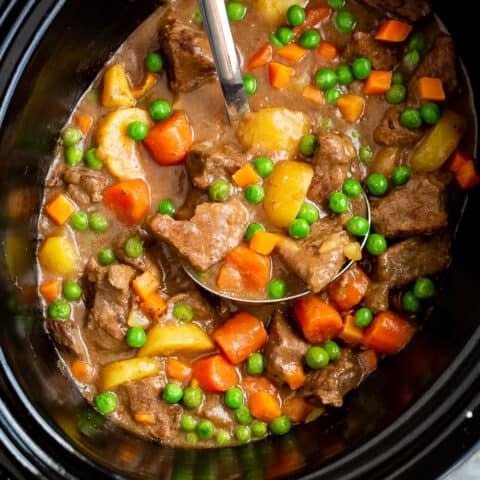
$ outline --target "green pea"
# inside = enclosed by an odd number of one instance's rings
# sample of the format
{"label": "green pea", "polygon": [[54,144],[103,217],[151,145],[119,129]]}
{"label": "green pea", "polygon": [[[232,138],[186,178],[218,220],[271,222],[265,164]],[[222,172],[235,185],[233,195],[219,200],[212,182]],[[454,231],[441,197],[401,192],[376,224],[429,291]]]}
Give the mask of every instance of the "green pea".
{"label": "green pea", "polygon": [[421,127],[423,123],[422,117],[419,110],[415,108],[407,108],[400,114],[400,124],[405,127],[409,129],[417,129]]}
{"label": "green pea", "polygon": [[256,231],[265,231],[265,227],[264,226],[260,224],[254,223],[255,224],[250,224],[247,229],[245,235],[246,240],[249,242],[251,241]]}
{"label": "green pea", "polygon": [[194,316],[194,314],[192,308],[187,305],[181,304],[176,304],[173,309],[173,315],[176,319],[185,323],[187,323],[191,322]]}
{"label": "green pea", "polygon": [[214,181],[209,188],[209,195],[211,200],[217,202],[221,202],[225,200],[229,197],[230,193],[230,184],[224,180],[219,179]]}
{"label": "green pea", "polygon": [[420,277],[422,278],[417,279],[414,285],[413,292],[416,297],[420,299],[429,299],[435,295],[435,286],[433,282],[430,278],[424,277]]}
{"label": "green pea", "polygon": [[115,261],[115,257],[113,252],[111,248],[106,247],[98,251],[97,258],[100,264],[106,266],[106,265],[110,265]]}
{"label": "green pea", "polygon": [[330,104],[335,104],[342,94],[342,91],[338,88],[331,88],[325,91],[325,100]]}
{"label": "green pea", "polygon": [[265,366],[265,361],[264,357],[261,353],[257,352],[249,355],[247,362],[246,370],[249,375],[260,375],[264,372]]}
{"label": "green pea", "polygon": [[131,258],[137,258],[141,256],[143,252],[143,244],[142,240],[138,237],[136,236],[132,236],[134,237],[131,237],[125,242],[124,247],[124,251],[127,256]]}
{"label": "green pea", "polygon": [[298,214],[297,213],[297,218],[306,220],[307,221],[309,225],[311,225],[317,221],[318,221],[319,217],[319,213],[318,209],[314,206],[308,203],[304,203],[301,207]]}
{"label": "green pea", "polygon": [[361,195],[363,190],[361,185],[359,181],[355,179],[351,178],[345,180],[342,186],[342,190],[344,194],[351,198],[357,198]]}
{"label": "green pea", "polygon": [[82,289],[80,285],[76,282],[70,280],[66,280],[63,284],[63,295],[66,300],[73,301],[78,300],[81,298],[82,294]]}
{"label": "green pea", "polygon": [[310,134],[303,136],[300,141],[300,150],[302,154],[306,157],[312,157],[314,154],[318,146],[318,140],[316,136],[311,134]]}
{"label": "green pea", "polygon": [[240,408],[243,404],[244,400],[243,393],[241,389],[237,387],[232,387],[226,391],[224,399],[225,404],[228,408],[235,409]]}
{"label": "green pea", "polygon": [[199,387],[190,387],[185,388],[182,401],[186,408],[190,409],[194,409],[199,407],[203,401],[204,395],[202,391]]}
{"label": "green pea", "polygon": [[241,2],[235,1],[229,1],[226,5],[227,15],[229,20],[232,21],[237,21],[243,19],[246,13],[246,9],[245,5]]}
{"label": "green pea", "polygon": [[294,27],[302,25],[305,22],[306,18],[306,14],[304,8],[298,5],[293,5],[288,8],[287,13],[287,19],[289,24]]}
{"label": "green pea", "polygon": [[320,43],[321,39],[320,35],[315,29],[309,29],[302,33],[298,41],[299,44],[304,48],[309,49],[313,49],[318,47]]}
{"label": "green pea", "polygon": [[385,238],[382,234],[374,233],[369,235],[366,244],[366,248],[369,253],[375,256],[379,256],[385,251],[387,247],[387,243]]}
{"label": "green pea", "polygon": [[151,52],[146,55],[145,60],[145,64],[147,68],[150,72],[157,73],[158,73],[163,70],[164,63],[163,58],[159,53],[155,52]]}
{"label": "green pea", "polygon": [[339,31],[343,33],[349,33],[353,31],[356,25],[356,19],[350,12],[341,11],[336,14],[335,20],[335,24]]}
{"label": "green pea", "polygon": [[69,223],[72,228],[77,231],[83,231],[87,229],[89,221],[87,213],[81,210],[80,210],[76,212],[75,212],[70,219]]}
{"label": "green pea", "polygon": [[388,181],[386,177],[382,174],[378,173],[373,173],[368,176],[366,181],[366,185],[369,191],[374,195],[379,196],[383,195],[387,192],[388,188]]}
{"label": "green pea", "polygon": [[369,222],[365,217],[361,216],[354,216],[348,220],[345,226],[349,234],[356,236],[363,236],[367,234],[369,230]]}
{"label": "green pea", "polygon": [[172,199],[164,199],[162,200],[161,200],[158,206],[157,211],[159,214],[172,216],[172,219],[175,215],[176,211],[176,207]]}
{"label": "green pea", "polygon": [[243,77],[243,82],[245,90],[248,95],[252,95],[256,92],[257,86],[257,81],[255,77],[250,75],[248,75]]}
{"label": "green pea", "polygon": [[374,153],[373,150],[370,145],[362,145],[359,150],[359,155],[360,159],[365,165],[369,163],[373,158]]}
{"label": "green pea", "polygon": [[227,431],[223,429],[219,429],[216,433],[215,437],[217,445],[221,446],[225,446],[231,443],[231,435]]}
{"label": "green pea", "polygon": [[327,366],[330,360],[328,354],[325,349],[319,346],[313,346],[307,350],[305,358],[307,365],[311,368],[316,370]]}
{"label": "green pea", "polygon": [[70,316],[71,312],[71,308],[68,302],[64,300],[58,300],[49,305],[48,310],[48,316],[55,320],[68,320]]}
{"label": "green pea", "polygon": [[266,422],[255,420],[251,425],[251,431],[253,436],[259,438],[260,438],[264,437],[267,433],[268,426],[267,426]]}
{"label": "green pea", "polygon": [[343,9],[346,3],[346,0],[328,0],[328,5],[332,8],[336,10],[340,10]]}
{"label": "green pea", "polygon": [[92,231],[99,233],[103,232],[109,227],[109,223],[107,218],[102,214],[98,212],[95,212],[90,215],[89,222],[89,226]]}
{"label": "green pea", "polygon": [[420,109],[420,113],[423,121],[429,125],[435,125],[439,121],[441,116],[441,112],[440,108],[437,104],[430,102],[426,102],[428,103],[424,103]]}
{"label": "green pea", "polygon": [[392,76],[392,84],[395,85],[399,85],[404,84],[404,77],[402,73],[398,71],[396,72],[394,72]]}
{"label": "green pea", "polygon": [[355,312],[355,325],[358,327],[364,328],[368,326],[373,320],[373,314],[371,310],[368,308],[364,307],[359,309]]}
{"label": "green pea", "polygon": [[161,121],[167,119],[171,114],[171,107],[168,101],[160,99],[161,100],[156,100],[150,104],[149,109],[150,114],[152,118],[156,121]]}
{"label": "green pea", "polygon": [[198,10],[197,10],[193,13],[192,18],[192,19],[195,23],[200,24],[203,22],[203,19],[200,11]]}
{"label": "green pea", "polygon": [[170,383],[166,385],[163,391],[163,398],[167,403],[172,404],[177,403],[181,401],[184,393],[182,387],[175,383]]}
{"label": "green pea", "polygon": [[198,437],[196,433],[192,432],[188,432],[185,436],[185,440],[187,444],[191,445],[195,445],[198,441]]}
{"label": "green pea", "polygon": [[103,392],[95,397],[95,404],[100,413],[105,414],[109,414],[116,410],[117,402],[117,398],[115,394],[111,392]]}
{"label": "green pea", "polygon": [[416,312],[420,310],[420,303],[418,299],[414,294],[412,291],[407,291],[402,295],[401,300],[401,304],[403,309],[408,312]]}
{"label": "green pea", "polygon": [[394,170],[392,174],[392,182],[397,186],[401,186],[408,182],[411,176],[411,170],[408,166],[400,165],[402,166],[397,166]]}
{"label": "green pea", "polygon": [[82,162],[83,156],[83,151],[81,147],[77,146],[70,146],[72,147],[68,147],[65,151],[65,160],[68,165],[73,166],[77,165]]}
{"label": "green pea", "polygon": [[283,415],[276,418],[270,422],[269,427],[271,431],[274,435],[283,435],[289,432],[291,428],[291,422],[288,416]]}
{"label": "green pea", "polygon": [[96,152],[97,154],[97,150],[96,146],[91,148],[86,151],[84,159],[88,167],[94,170],[101,170],[103,167],[103,162],[97,157]]}
{"label": "green pea", "polygon": [[145,343],[147,338],[146,333],[144,329],[140,327],[132,327],[127,330],[126,341],[127,345],[133,348],[141,348]]}
{"label": "green pea", "polygon": [[190,432],[195,430],[197,423],[197,422],[193,416],[187,414],[183,414],[181,417],[180,425],[180,429],[185,432]]}
{"label": "green pea", "polygon": [[148,133],[148,127],[146,123],[139,121],[134,121],[129,124],[127,128],[127,132],[130,137],[131,138],[136,141],[141,141],[145,139]]}
{"label": "green pea", "polygon": [[292,238],[299,239],[305,238],[309,234],[310,230],[309,224],[305,219],[300,218],[295,220],[290,224],[289,229],[289,234]]}
{"label": "green pea", "polygon": [[341,85],[345,85],[346,86],[350,84],[354,79],[353,73],[351,67],[347,65],[342,65],[337,68],[337,69],[336,73],[338,81]]}
{"label": "green pea", "polygon": [[235,436],[238,441],[243,442],[247,442],[251,440],[251,428],[245,425],[243,425],[238,427],[235,430]]}
{"label": "green pea", "polygon": [[284,298],[286,293],[287,287],[285,281],[281,279],[273,279],[268,283],[267,290],[269,297],[273,299],[279,299]]}
{"label": "green pea", "polygon": [[243,405],[241,406],[235,410],[235,418],[238,423],[242,425],[246,425],[251,423],[253,420],[249,407],[247,405]]}
{"label": "green pea", "polygon": [[283,44],[273,32],[271,33],[269,33],[269,39],[273,46],[280,48],[284,46]]}
{"label": "green pea", "polygon": [[355,77],[360,80],[364,80],[370,75],[372,68],[371,61],[367,58],[357,58],[352,65],[352,70]]}
{"label": "green pea", "polygon": [[260,185],[254,184],[252,185],[248,185],[245,190],[244,194],[247,201],[248,202],[252,204],[258,204],[262,202],[264,198],[265,194],[264,188]]}
{"label": "green pea", "polygon": [[273,170],[274,166],[272,160],[266,157],[259,157],[254,160],[253,165],[256,170],[261,177],[264,178],[271,174]]}
{"label": "green pea", "polygon": [[349,207],[349,201],[347,196],[343,193],[339,192],[335,192],[330,196],[329,201],[329,206],[331,210],[335,213],[339,214],[343,213],[347,211]]}
{"label": "green pea", "polygon": [[329,340],[323,344],[323,348],[327,353],[330,360],[333,361],[337,360],[340,356],[341,352],[341,350],[339,346],[335,341]]}
{"label": "green pea", "polygon": [[391,104],[400,104],[405,100],[407,92],[405,85],[401,84],[395,84],[386,92],[385,96],[386,100]]}
{"label": "green pea", "polygon": [[276,32],[276,36],[283,45],[284,45],[288,44],[294,40],[295,36],[294,31],[287,27],[279,27]]}
{"label": "green pea", "polygon": [[75,145],[79,143],[82,138],[82,136],[81,132],[77,129],[72,127],[67,127],[64,131],[62,135],[62,139],[64,147],[70,147]]}
{"label": "green pea", "polygon": [[425,49],[427,45],[427,40],[425,35],[421,32],[416,32],[411,34],[407,43],[407,49],[409,52],[414,51],[423,52]]}
{"label": "green pea", "polygon": [[208,440],[212,438],[215,432],[215,427],[213,423],[209,420],[203,419],[197,423],[196,430],[196,432],[199,438],[203,440]]}
{"label": "green pea", "polygon": [[403,60],[405,64],[409,69],[413,69],[417,67],[420,62],[421,58],[420,52],[417,50],[412,50],[405,55]]}
{"label": "green pea", "polygon": [[331,69],[324,68],[317,71],[315,75],[315,81],[318,87],[323,90],[326,90],[335,86],[337,82],[338,78],[336,72]]}

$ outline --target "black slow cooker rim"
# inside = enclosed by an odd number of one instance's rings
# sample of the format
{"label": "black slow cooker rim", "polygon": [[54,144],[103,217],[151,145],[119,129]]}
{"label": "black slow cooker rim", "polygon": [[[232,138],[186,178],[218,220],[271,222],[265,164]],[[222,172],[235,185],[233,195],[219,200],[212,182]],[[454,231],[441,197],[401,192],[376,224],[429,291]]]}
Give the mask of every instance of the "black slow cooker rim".
{"label": "black slow cooker rim", "polygon": [[[480,400],[480,327],[478,327],[455,360],[414,404],[383,431],[371,438],[358,448],[330,461],[321,469],[311,472],[305,470],[297,477],[306,479],[339,477],[346,480],[356,478],[412,478],[415,472],[428,471],[436,476],[440,474],[454,462],[479,445],[478,436],[478,419]],[[6,448],[5,454],[22,477],[42,475],[52,478],[83,478],[87,470],[113,478],[125,478],[90,459],[73,446],[53,425],[46,421],[25,394],[16,380],[3,351],[0,349],[0,383],[3,393],[0,399],[0,440]],[[0,127],[16,87],[24,70],[43,35],[65,4],[65,0],[31,0],[21,10],[12,23],[8,25],[8,9],[0,20],[0,31],[8,32],[0,46],[0,66],[3,74],[0,80]],[[40,436],[37,442],[28,432],[32,430],[32,424],[26,429],[26,422],[33,422],[36,431]],[[8,58],[8,53],[13,47],[18,48],[16,56]],[[45,442],[52,442],[57,448],[45,448]],[[65,465],[69,465],[69,471],[65,471]],[[13,8],[15,0],[8,5]]]}

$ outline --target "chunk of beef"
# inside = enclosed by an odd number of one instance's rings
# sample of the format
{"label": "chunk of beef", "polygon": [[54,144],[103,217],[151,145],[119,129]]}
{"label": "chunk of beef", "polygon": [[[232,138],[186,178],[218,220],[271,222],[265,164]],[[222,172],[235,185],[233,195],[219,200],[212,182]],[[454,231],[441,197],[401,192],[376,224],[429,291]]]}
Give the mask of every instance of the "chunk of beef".
{"label": "chunk of beef", "polygon": [[91,259],[87,265],[86,270],[87,281],[94,284],[94,293],[93,306],[89,311],[87,329],[93,343],[103,349],[116,349],[122,344],[127,329],[126,318],[128,314],[130,295],[130,283],[135,275],[134,269],[126,265],[116,264],[106,267],[100,267],[95,260]]}
{"label": "chunk of beef", "polygon": [[343,404],[343,397],[350,391],[358,387],[363,380],[376,368],[369,362],[363,361],[362,357],[365,352],[355,353],[349,348],[343,348],[339,359],[322,369],[310,372],[306,375],[305,386],[302,393],[307,396],[312,395],[316,397],[325,405],[331,405],[340,408]]}
{"label": "chunk of beef", "polygon": [[160,48],[166,60],[166,68],[170,89],[175,92],[189,92],[215,79],[216,71],[212,57],[207,38],[205,33],[192,28],[176,19],[173,13],[169,12],[160,28],[159,39],[160,37]]}
{"label": "chunk of beef", "polygon": [[454,43],[452,37],[448,35],[440,35],[436,39],[432,48],[425,56],[410,80],[408,86],[408,102],[410,105],[419,106],[421,102],[419,95],[417,83],[420,78],[425,77],[441,78],[447,99],[455,92],[458,87],[458,81],[456,67],[456,59]]}
{"label": "chunk of beef", "polygon": [[79,327],[75,321],[69,321],[47,320],[46,325],[48,331],[58,346],[74,354],[78,357],[85,357],[85,348],[81,332]]}
{"label": "chunk of beef", "polygon": [[136,381],[130,382],[125,385],[128,397],[130,409],[133,415],[141,413],[149,413],[154,415],[154,423],[145,427],[151,436],[157,439],[163,440],[172,438],[177,434],[180,423],[182,408],[178,405],[170,405],[160,399],[160,391],[165,387],[166,382],[162,377],[156,376]]}
{"label": "chunk of beef", "polygon": [[389,285],[385,282],[378,282],[370,281],[365,296],[362,302],[363,306],[370,309],[374,312],[379,312],[388,310],[389,306]]}
{"label": "chunk of beef", "polygon": [[424,237],[413,237],[402,241],[390,247],[382,254],[377,258],[377,262],[372,273],[375,280],[386,282],[390,288],[405,286],[419,277],[424,276],[432,275],[446,268],[450,260],[450,241],[448,233],[443,233],[432,236]]}
{"label": "chunk of beef", "polygon": [[282,315],[278,311],[274,316],[270,325],[268,339],[264,347],[264,351],[266,362],[266,375],[280,385],[285,383],[294,388],[295,386],[291,381],[292,377],[298,374],[299,369],[303,371],[302,361],[305,354],[309,347],[309,344],[303,340],[295,333]]}
{"label": "chunk of beef", "polygon": [[414,176],[403,186],[394,190],[386,196],[375,201],[372,206],[372,222],[375,231],[388,237],[407,236],[418,234],[430,233],[446,226],[448,222],[448,218],[444,198],[444,191],[445,185],[433,175],[426,175],[420,174]]}
{"label": "chunk of beef", "polygon": [[153,232],[161,238],[169,242],[179,251],[181,255],[185,256],[196,269],[204,271],[224,258],[227,252],[238,245],[242,240],[248,221],[248,212],[239,200],[234,198],[224,203],[205,203],[197,206],[194,216],[188,221],[177,221],[166,215],[156,215],[152,220],[150,225]]}
{"label": "chunk of beef", "polygon": [[292,271],[298,275],[308,286],[315,293],[319,292],[330,283],[342,267],[345,261],[344,250],[345,245],[349,242],[349,238],[342,226],[336,219],[323,219],[312,225],[309,235],[305,239],[296,241],[286,238],[280,242],[277,248],[278,253]]}
{"label": "chunk of beef", "polygon": [[196,411],[196,412],[200,417],[209,419],[218,428],[223,428],[232,431],[234,426],[233,411],[226,408],[220,396],[218,395],[207,395],[201,405]]}
{"label": "chunk of beef", "polygon": [[391,70],[399,63],[401,51],[400,51],[398,46],[393,46],[384,42],[380,42],[376,41],[371,33],[361,32],[355,32],[353,35],[352,40],[348,43],[343,55],[347,61],[352,61],[360,57],[365,57],[370,60],[374,69],[381,70]]}
{"label": "chunk of beef", "polygon": [[412,22],[416,22],[427,16],[431,13],[431,4],[426,0],[359,0],[360,2],[372,7],[376,8],[389,15],[395,17],[400,17],[408,20]]}
{"label": "chunk of beef", "polygon": [[317,203],[320,204],[327,200],[333,192],[340,190],[343,183],[350,169],[352,162],[356,157],[356,153],[351,142],[350,138],[345,135],[324,130],[318,134],[319,146],[313,159],[314,175],[308,193],[308,198]]}
{"label": "chunk of beef", "polygon": [[195,212],[196,207],[201,204],[209,201],[208,192],[204,190],[202,190],[195,188],[190,188],[187,194],[184,204],[177,211],[175,217],[178,220],[187,220],[192,218]]}
{"label": "chunk of beef", "polygon": [[418,141],[422,137],[424,133],[422,129],[410,129],[401,125],[400,120],[400,114],[405,110],[405,105],[399,105],[388,108],[380,123],[374,130],[374,137],[376,142],[382,145],[389,146],[396,146],[409,145]]}
{"label": "chunk of beef", "polygon": [[201,143],[193,145],[189,152],[186,162],[186,167],[192,183],[197,188],[205,190],[217,179],[222,178],[227,179],[229,174],[232,174],[247,163],[247,158],[236,146],[229,144],[221,146],[212,146],[211,143]]}
{"label": "chunk of beef", "polygon": [[87,168],[77,167],[66,169],[63,177],[68,186],[67,190],[69,194],[77,204],[85,206],[91,203],[97,203],[102,201],[102,193],[106,186],[107,186],[108,180],[102,173]]}

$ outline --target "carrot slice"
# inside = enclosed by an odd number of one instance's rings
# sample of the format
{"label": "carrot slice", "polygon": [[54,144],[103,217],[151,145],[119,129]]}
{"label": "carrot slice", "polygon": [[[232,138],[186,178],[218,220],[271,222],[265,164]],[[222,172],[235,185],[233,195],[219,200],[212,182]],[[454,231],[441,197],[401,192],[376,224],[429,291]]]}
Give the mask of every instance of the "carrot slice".
{"label": "carrot slice", "polygon": [[78,126],[81,132],[85,135],[87,134],[91,127],[93,122],[93,119],[91,115],[78,111],[77,113],[76,111],[74,118],[75,118],[75,122]]}
{"label": "carrot slice", "polygon": [[245,245],[241,245],[229,251],[226,257],[226,262],[234,265],[241,274],[243,286],[249,290],[253,291],[261,289],[265,287],[270,279],[270,275],[271,261],[269,257],[259,254],[255,252]]}
{"label": "carrot slice", "polygon": [[293,368],[285,368],[283,372],[284,374],[286,383],[288,384],[291,390],[295,390],[302,387],[305,382],[305,373],[302,366],[298,366]]}
{"label": "carrot slice", "polygon": [[166,371],[168,378],[177,380],[181,381],[185,381],[190,377],[191,373],[191,367],[185,363],[177,359],[168,356],[166,363]]}
{"label": "carrot slice", "polygon": [[268,393],[272,395],[277,395],[278,391],[274,384],[269,380],[265,377],[244,377],[242,381],[241,386],[245,393],[248,399],[252,395],[258,392],[264,392]]}
{"label": "carrot slice", "polygon": [[304,422],[306,418],[312,411],[314,407],[310,404],[303,398],[297,396],[288,398],[283,402],[282,409],[282,413],[290,418],[292,422],[297,423]]}
{"label": "carrot slice", "polygon": [[331,283],[327,289],[329,297],[341,311],[347,311],[359,303],[365,295],[369,284],[369,278],[358,265],[353,265],[351,268],[335,281]]}
{"label": "carrot slice", "polygon": [[46,302],[50,303],[56,300],[60,294],[61,288],[60,282],[57,278],[43,283],[40,287],[40,292]]}
{"label": "carrot slice", "polygon": [[91,365],[85,361],[75,360],[70,364],[71,372],[75,379],[81,382],[90,382],[93,377],[94,371]]}
{"label": "carrot slice", "polygon": [[149,413],[135,413],[134,418],[135,422],[145,425],[151,425],[155,423],[155,419],[153,414]]}
{"label": "carrot slice", "polygon": [[337,100],[337,105],[345,120],[352,123],[356,122],[363,114],[365,107],[365,101],[363,97],[358,95],[349,94],[343,95]]}
{"label": "carrot slice", "polygon": [[264,391],[260,391],[253,394],[249,397],[248,403],[252,416],[262,421],[269,422],[278,417],[281,416],[281,408],[278,399],[274,396]]}
{"label": "carrot slice", "polygon": [[306,18],[304,23],[300,26],[294,27],[293,31],[297,37],[299,36],[307,30],[314,27],[324,20],[330,15],[331,11],[330,7],[324,6],[319,6],[317,7],[308,7],[306,10]]}
{"label": "carrot slice", "polygon": [[54,200],[47,205],[45,209],[47,213],[56,224],[60,226],[64,224],[70,217],[75,211],[75,207],[73,203],[63,194],[59,194]]}
{"label": "carrot slice", "polygon": [[239,187],[243,188],[251,184],[255,184],[259,182],[261,178],[254,169],[251,164],[246,164],[232,175],[233,180]]}
{"label": "carrot slice", "polygon": [[443,86],[442,80],[439,78],[426,77],[422,77],[418,79],[417,84],[418,92],[421,100],[428,101],[444,101],[446,98],[445,92]]}
{"label": "carrot slice", "polygon": [[268,66],[269,81],[271,86],[277,89],[282,89],[288,86],[291,77],[293,72],[293,68],[283,64],[276,62],[270,62]]}
{"label": "carrot slice", "polygon": [[218,272],[216,281],[218,289],[225,290],[241,290],[243,287],[243,281],[241,272],[237,268],[237,267],[229,263],[226,263],[221,266]]}
{"label": "carrot slice", "polygon": [[224,392],[238,383],[238,376],[235,367],[226,359],[224,355],[217,354],[195,361],[192,365],[192,378],[197,381],[199,387],[206,391],[213,392]]}
{"label": "carrot slice", "polygon": [[247,64],[247,68],[251,70],[262,67],[272,60],[273,54],[273,48],[270,42],[268,42],[261,47],[251,58]]}
{"label": "carrot slice", "polygon": [[455,173],[456,172],[466,163],[472,159],[469,154],[461,150],[456,150],[452,156],[449,166],[449,170]]}
{"label": "carrot slice", "polygon": [[165,313],[166,309],[166,305],[163,299],[156,293],[149,295],[140,305],[140,308],[143,314],[149,318],[150,320],[155,321],[159,317]]}
{"label": "carrot slice", "polygon": [[327,62],[331,62],[338,57],[338,51],[337,47],[332,42],[322,41],[317,49],[317,53],[322,61]]}
{"label": "carrot slice", "polygon": [[342,330],[338,336],[344,341],[349,344],[355,345],[363,343],[365,330],[355,325],[355,319],[353,315],[347,315],[344,320],[344,325]]}
{"label": "carrot slice", "polygon": [[291,62],[296,63],[308,53],[308,50],[303,48],[296,44],[292,43],[280,48],[275,53],[282,58]]}
{"label": "carrot slice", "polygon": [[462,189],[468,189],[472,188],[480,183],[480,177],[475,167],[473,158],[465,163],[456,171],[455,175],[458,182]]}
{"label": "carrot slice", "polygon": [[134,279],[132,283],[132,287],[134,291],[138,296],[144,300],[156,291],[159,287],[159,282],[155,276],[148,271],[147,271],[142,274],[138,276]]}
{"label": "carrot slice", "polygon": [[109,187],[103,191],[103,202],[106,207],[114,212],[120,221],[128,225],[136,225],[142,221],[150,208],[150,194],[148,186],[145,181],[138,179],[125,180]]}
{"label": "carrot slice", "polygon": [[323,93],[319,88],[309,85],[304,88],[302,92],[302,96],[308,100],[312,102],[320,105],[325,103],[325,99]]}
{"label": "carrot slice", "polygon": [[277,245],[279,237],[277,234],[257,230],[252,238],[249,245],[251,249],[260,254],[265,255],[270,255],[274,249]]}
{"label": "carrot slice", "polygon": [[405,41],[411,32],[413,28],[413,26],[407,23],[396,20],[386,20],[380,27],[375,35],[375,39],[380,41],[391,42],[401,42]]}
{"label": "carrot slice", "polygon": [[222,350],[231,363],[235,365],[244,361],[252,353],[260,349],[267,339],[267,333],[262,323],[256,317],[246,312],[239,312],[228,320],[212,334],[212,337]]}
{"label": "carrot slice", "polygon": [[392,76],[392,71],[374,70],[370,74],[365,83],[364,92],[368,95],[379,95],[384,94],[391,88]]}

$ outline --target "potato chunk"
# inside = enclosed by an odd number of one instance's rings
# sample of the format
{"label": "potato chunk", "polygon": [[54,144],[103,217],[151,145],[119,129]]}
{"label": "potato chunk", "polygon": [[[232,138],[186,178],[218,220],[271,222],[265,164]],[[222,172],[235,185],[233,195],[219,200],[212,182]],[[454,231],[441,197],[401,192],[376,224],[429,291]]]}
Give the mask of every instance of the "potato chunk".
{"label": "potato chunk", "polygon": [[306,1],[296,0],[255,0],[254,2],[257,10],[262,12],[268,20],[276,23],[282,20],[285,16],[287,11],[290,6],[295,5],[305,6]]}
{"label": "potato chunk", "polygon": [[80,263],[80,259],[73,243],[66,238],[61,236],[54,236],[46,239],[39,251],[39,260],[42,267],[47,271],[61,275],[69,276],[77,272]]}
{"label": "potato chunk", "polygon": [[106,107],[131,107],[135,105],[135,98],[132,92],[123,66],[119,64],[114,64],[107,69],[104,75],[103,82],[102,104]]}
{"label": "potato chunk", "polygon": [[100,375],[100,384],[102,390],[109,390],[117,386],[130,381],[139,380],[157,374],[162,367],[161,361],[156,358],[132,358],[130,359],[117,361],[106,365],[102,368]]}

